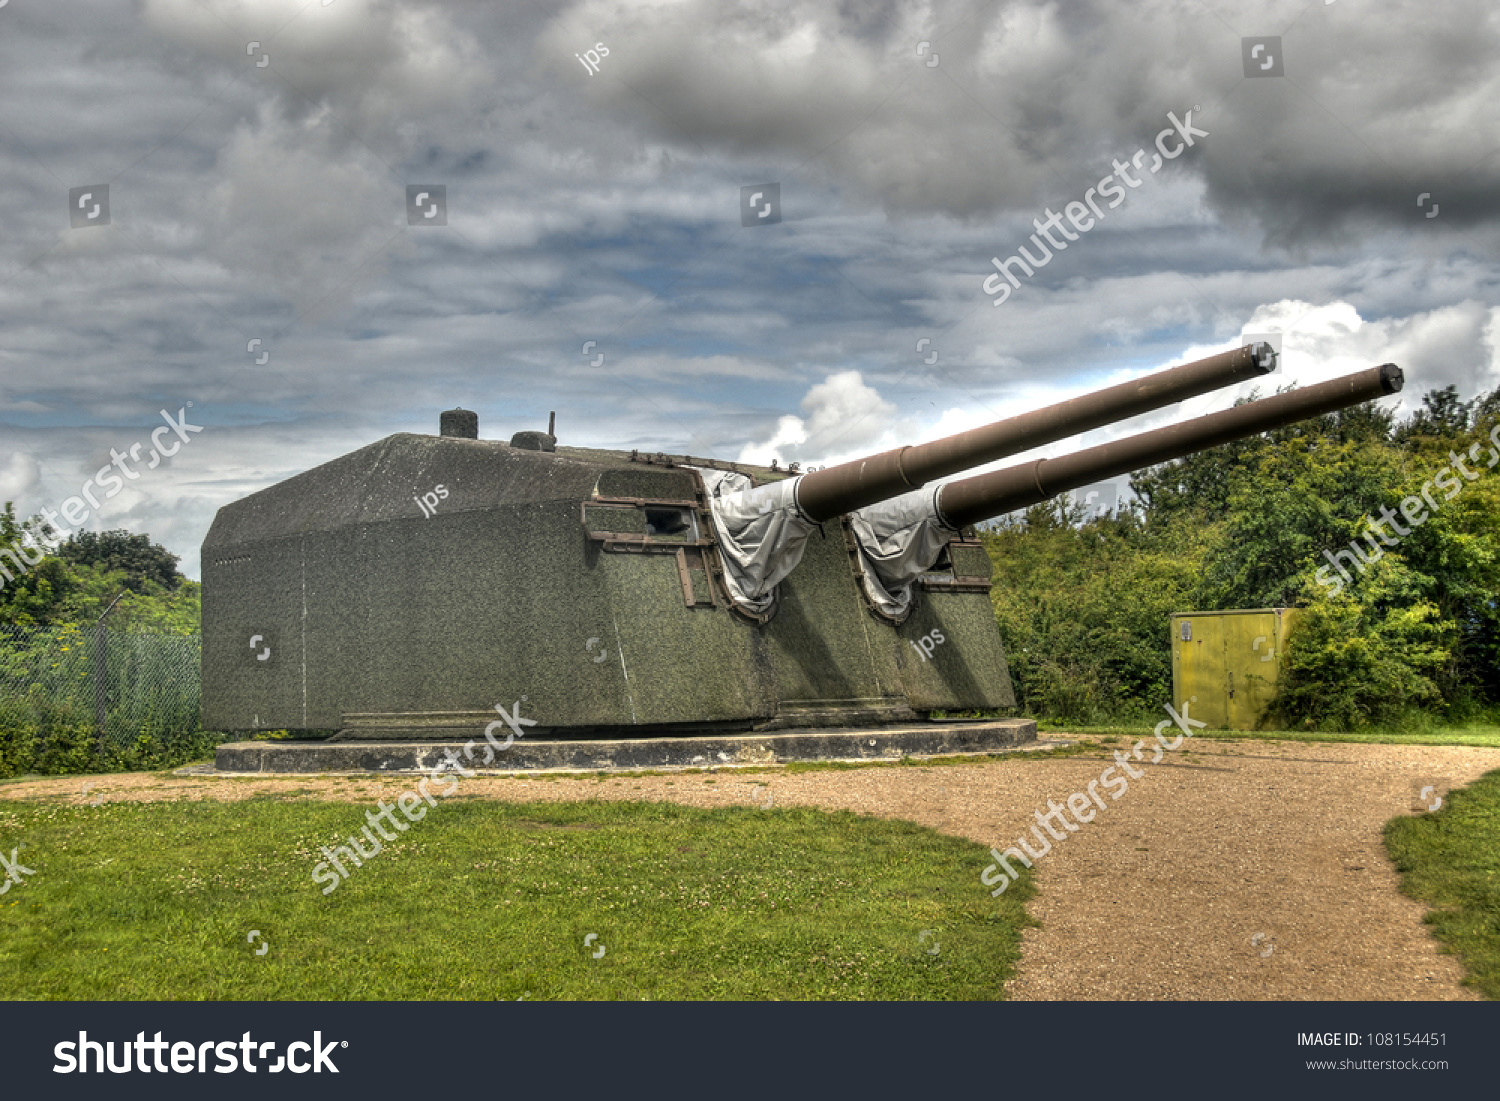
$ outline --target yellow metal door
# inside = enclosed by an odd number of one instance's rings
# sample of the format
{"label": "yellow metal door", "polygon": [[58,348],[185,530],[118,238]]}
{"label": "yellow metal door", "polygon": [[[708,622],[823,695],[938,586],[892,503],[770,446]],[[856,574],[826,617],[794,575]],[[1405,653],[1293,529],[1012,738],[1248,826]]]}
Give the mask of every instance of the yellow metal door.
{"label": "yellow metal door", "polygon": [[1173,656],[1174,707],[1180,707],[1184,701],[1189,701],[1190,717],[1207,723],[1210,728],[1225,728],[1229,719],[1229,699],[1225,674],[1225,640],[1224,617],[1214,613],[1196,614],[1173,615],[1171,619]]}
{"label": "yellow metal door", "polygon": [[1227,614],[1223,616],[1224,625],[1229,729],[1252,730],[1257,728],[1276,690],[1281,650],[1278,612],[1272,610]]}

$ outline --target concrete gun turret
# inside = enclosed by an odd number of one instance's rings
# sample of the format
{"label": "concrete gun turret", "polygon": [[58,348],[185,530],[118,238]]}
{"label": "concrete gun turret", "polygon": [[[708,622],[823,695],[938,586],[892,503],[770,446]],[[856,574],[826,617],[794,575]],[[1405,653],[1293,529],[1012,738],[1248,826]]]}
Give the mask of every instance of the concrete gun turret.
{"label": "concrete gun turret", "polygon": [[1401,373],[1391,365],[1080,452],[938,485],[939,479],[1265,373],[1275,364],[1269,345],[1253,345],[940,440],[806,474],[706,458],[563,446],[554,428],[516,432],[509,441],[480,439],[476,413],[444,412],[439,435],[397,433],[220,508],[202,548],[202,708],[204,729],[332,731],[334,739],[362,743],[474,738],[505,709],[529,739],[572,740],[914,723],[933,713],[1014,707],[1015,700],[990,599],[991,559],[968,525],[1086,483],[1399,390]]}

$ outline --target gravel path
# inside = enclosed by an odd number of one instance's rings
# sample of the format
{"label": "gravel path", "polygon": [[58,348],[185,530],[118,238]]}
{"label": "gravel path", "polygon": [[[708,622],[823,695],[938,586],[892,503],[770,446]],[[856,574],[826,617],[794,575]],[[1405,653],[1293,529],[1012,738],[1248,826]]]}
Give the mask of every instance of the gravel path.
{"label": "gravel path", "polygon": [[[1500,750],[1481,748],[1198,740],[1152,765],[1134,764],[1143,773],[1118,800],[1036,862],[1038,894],[1029,907],[1042,926],[1026,930],[1022,968],[1008,989],[1012,999],[1474,1000],[1457,959],[1443,954],[1422,923],[1423,905],[1403,897],[1380,836],[1386,820],[1422,810],[1420,789],[1432,785],[1427,802],[1500,766]],[[1085,737],[1090,753],[1061,758],[1037,752],[950,766],[783,772],[779,769],[611,778],[464,778],[455,797],[489,797],[518,802],[573,799],[668,800],[704,807],[754,803],[841,809],[906,820],[1004,848],[1035,823],[1032,814],[1087,788],[1123,746]],[[51,797],[71,801],[233,800],[272,792],[370,803],[406,789],[415,779],[395,776],[237,778],[132,774],[93,778],[85,798],[78,778],[0,784],[0,799]]]}

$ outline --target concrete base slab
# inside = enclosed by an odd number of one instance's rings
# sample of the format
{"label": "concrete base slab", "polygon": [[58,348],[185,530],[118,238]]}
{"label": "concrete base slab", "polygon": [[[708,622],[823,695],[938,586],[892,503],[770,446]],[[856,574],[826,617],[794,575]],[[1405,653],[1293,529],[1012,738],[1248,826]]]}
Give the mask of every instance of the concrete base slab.
{"label": "concrete base slab", "polygon": [[468,768],[484,773],[621,770],[724,767],[774,764],[795,761],[847,761],[896,760],[902,757],[980,754],[1019,748],[1036,742],[1036,723],[1029,719],[942,722],[862,729],[814,729],[721,736],[575,741],[517,740],[487,766],[481,763],[490,751],[482,737],[475,740],[472,758],[464,758],[465,743],[455,742],[248,741],[223,744],[216,751],[215,772],[226,773],[428,772],[453,750]]}

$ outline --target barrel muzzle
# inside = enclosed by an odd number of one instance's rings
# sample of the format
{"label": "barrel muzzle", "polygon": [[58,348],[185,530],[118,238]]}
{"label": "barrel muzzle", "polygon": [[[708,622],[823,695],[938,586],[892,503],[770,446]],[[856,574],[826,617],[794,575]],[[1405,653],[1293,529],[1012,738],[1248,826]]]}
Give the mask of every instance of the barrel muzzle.
{"label": "barrel muzzle", "polygon": [[1405,383],[1402,370],[1394,364],[1385,364],[1326,382],[1247,403],[1180,424],[1121,439],[1053,459],[1042,459],[950,483],[940,489],[937,501],[940,516],[956,529],[1035,504],[1067,491],[1321,415],[1399,392]]}

